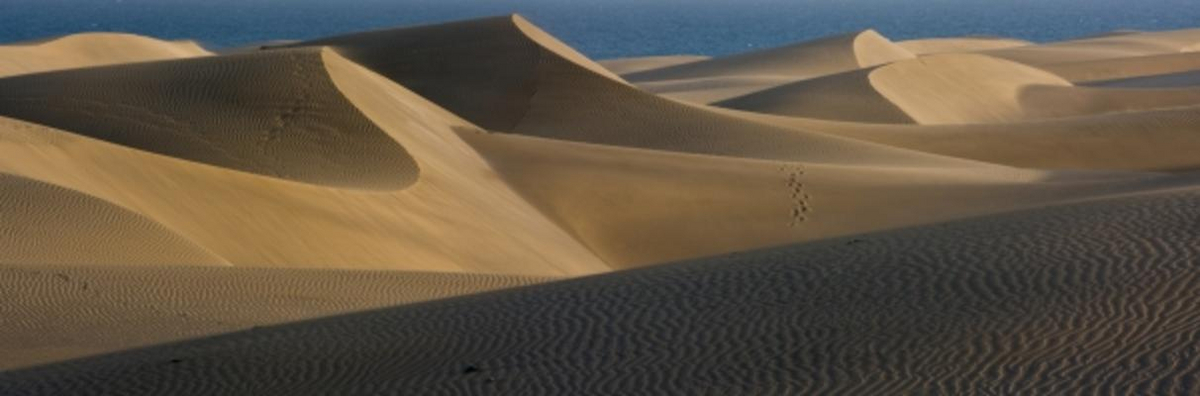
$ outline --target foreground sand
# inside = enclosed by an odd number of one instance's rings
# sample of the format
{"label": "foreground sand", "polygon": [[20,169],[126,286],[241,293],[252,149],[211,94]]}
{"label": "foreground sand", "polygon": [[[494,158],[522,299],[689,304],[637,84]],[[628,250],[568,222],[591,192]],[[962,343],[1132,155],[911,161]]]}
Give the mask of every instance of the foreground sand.
{"label": "foreground sand", "polygon": [[190,44],[115,34],[88,34],[0,47],[0,309],[9,324],[0,333],[0,394],[294,394],[298,393],[535,394],[931,394],[1194,394],[1200,314],[1196,302],[1200,206],[1200,78],[1200,31],[1126,32],[1044,45],[1003,38],[942,38],[895,43],[872,30],[716,59],[685,55],[594,62],[517,15],[369,32],[215,54]]}

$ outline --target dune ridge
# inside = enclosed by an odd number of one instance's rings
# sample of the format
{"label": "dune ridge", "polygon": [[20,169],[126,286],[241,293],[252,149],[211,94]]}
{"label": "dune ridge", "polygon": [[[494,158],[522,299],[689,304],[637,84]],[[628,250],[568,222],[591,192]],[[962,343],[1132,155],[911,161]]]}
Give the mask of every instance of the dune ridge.
{"label": "dune ridge", "polygon": [[37,42],[8,44],[0,45],[0,77],[67,69],[81,68],[117,64],[208,56],[213,54],[194,42],[188,41],[163,41],[147,37],[122,33],[85,33],[65,36]]}

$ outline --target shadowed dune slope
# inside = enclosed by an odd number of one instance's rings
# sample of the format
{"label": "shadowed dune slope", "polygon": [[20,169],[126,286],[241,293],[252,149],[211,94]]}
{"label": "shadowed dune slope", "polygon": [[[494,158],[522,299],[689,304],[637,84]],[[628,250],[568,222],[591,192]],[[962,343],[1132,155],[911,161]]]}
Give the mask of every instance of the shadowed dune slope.
{"label": "shadowed dune slope", "polygon": [[0,264],[0,294],[5,302],[2,308],[6,324],[0,332],[0,370],[9,370],[162,343],[250,329],[257,327],[537,283],[548,279],[480,274],[421,273],[412,272],[178,267],[72,266],[20,265]]}
{"label": "shadowed dune slope", "polygon": [[948,53],[975,52],[989,50],[1018,47],[1033,45],[1033,43],[1023,40],[999,37],[948,37],[944,38],[936,38],[908,40],[895,43],[915,55],[926,55]]}
{"label": "shadowed dune slope", "polygon": [[1117,79],[1093,82],[1088,84],[1090,86],[1112,88],[1169,88],[1200,87],[1200,70],[1184,72]]}
{"label": "shadowed dune slope", "polygon": [[715,103],[712,105],[726,108],[795,117],[888,124],[915,124],[915,120],[882,95],[873,87],[869,77],[875,68],[859,70],[783,85]]}
{"label": "shadowed dune slope", "polygon": [[1000,168],[910,168],[879,166],[833,166],[802,162],[782,162],[693,155],[575,143],[509,135],[466,135],[466,140],[480,151],[510,185],[613,267],[623,268],[724,253],[924,224],[1159,187],[1172,179],[1151,175],[1112,173],[1059,173]]}
{"label": "shadowed dune slope", "polygon": [[[343,98],[389,145],[402,148],[421,164],[420,178],[402,191],[374,191],[292,181],[164,156],[26,122],[0,118],[0,171],[71,188],[118,205],[163,225],[236,266],[364,268],[456,272],[475,272],[561,276],[595,273],[609,268],[505,185],[456,133],[473,127],[391,82],[326,51],[316,54],[331,87],[327,94]],[[213,106],[228,106],[216,100]],[[164,260],[158,264],[178,264]]]}
{"label": "shadowed dune slope", "polygon": [[0,263],[32,262],[43,263],[76,263],[119,264],[134,265],[166,262],[199,265],[224,265],[223,261],[195,244],[150,219],[95,197],[65,188],[10,174],[0,173],[0,242]]}
{"label": "shadowed dune slope", "polygon": [[107,395],[149,390],[180,395],[223,393],[609,394],[620,393],[693,394],[714,391],[741,394],[887,394],[898,393],[1003,394],[1188,394],[1196,392],[1200,347],[1200,269],[1191,258],[1200,255],[1200,242],[1194,237],[1200,197],[1189,191],[1139,195],[934,226],[726,256],[673,265],[282,326],[20,371],[0,373],[0,392],[13,395],[50,394]]}
{"label": "shadowed dune slope", "polygon": [[515,126],[529,106],[528,102],[540,85],[539,64],[552,57],[576,65],[596,75],[619,81],[618,77],[533,26],[519,16],[514,15],[434,25],[366,32],[299,43],[293,46],[331,46],[344,56],[395,81],[469,121],[487,129],[508,130]]}
{"label": "shadowed dune slope", "polygon": [[663,68],[666,67],[712,59],[712,57],[692,55],[669,55],[667,56],[654,56],[612,59],[597,61],[601,66],[618,75],[623,75]]}
{"label": "shadowed dune slope", "polygon": [[111,33],[84,33],[33,43],[23,43],[0,45],[0,77],[57,70],[127,63],[197,57],[212,54],[191,41],[169,42],[131,34]]}
{"label": "shadowed dune slope", "polygon": [[1194,154],[1200,147],[1200,106],[1169,109],[993,124],[951,125],[887,125],[832,121],[787,117],[714,108],[737,116],[788,127],[793,127],[882,144],[943,155],[1019,167],[1049,169],[1087,169],[1177,171],[1200,169],[1200,158]]}
{"label": "shadowed dune slope", "polygon": [[[415,28],[375,32],[317,41],[309,45],[331,45],[339,54],[404,86],[481,127],[503,132],[583,142],[714,155],[837,163],[873,164],[886,163],[909,166],[981,166],[978,164],[769,125],[714,113],[705,109],[652,95],[637,89],[604,72],[595,71],[599,66],[558,45],[520,17],[514,16]],[[480,44],[461,47],[446,43],[480,43],[492,40],[516,43],[511,48],[500,43]],[[436,66],[445,63],[476,65],[464,71]],[[475,100],[490,97],[505,103],[489,107]],[[409,58],[419,53],[419,61]]]}
{"label": "shadowed dune slope", "polygon": [[298,181],[344,187],[387,190],[403,188],[417,181],[419,169],[409,154],[353,107],[337,90],[326,73],[319,50],[294,50],[76,70],[0,79],[0,115],[35,122],[143,150],[234,169]]}

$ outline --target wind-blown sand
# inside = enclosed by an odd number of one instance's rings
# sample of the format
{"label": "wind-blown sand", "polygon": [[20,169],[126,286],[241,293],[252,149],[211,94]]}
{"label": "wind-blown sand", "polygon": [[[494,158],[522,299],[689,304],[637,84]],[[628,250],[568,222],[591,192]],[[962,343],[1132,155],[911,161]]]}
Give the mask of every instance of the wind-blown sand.
{"label": "wind-blown sand", "polygon": [[192,44],[120,34],[87,34],[0,47],[0,313],[0,394],[1044,394],[1194,394],[1198,388],[1200,215],[1200,67],[1198,31],[1124,32],[1042,44],[986,36],[894,42],[872,30],[724,57],[677,55],[594,61],[516,15],[424,26],[395,28],[213,53]]}

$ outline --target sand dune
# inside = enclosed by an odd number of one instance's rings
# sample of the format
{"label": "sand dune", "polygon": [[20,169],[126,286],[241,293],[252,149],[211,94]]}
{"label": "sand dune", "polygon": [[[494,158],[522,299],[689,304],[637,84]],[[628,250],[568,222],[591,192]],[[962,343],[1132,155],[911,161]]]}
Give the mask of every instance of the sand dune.
{"label": "sand dune", "polygon": [[912,117],[883,95],[873,86],[870,77],[876,68],[859,70],[787,84],[714,103],[714,106],[762,113],[805,118],[887,124],[911,124],[916,122]]}
{"label": "sand dune", "polygon": [[0,208],[0,246],[4,246],[4,253],[0,255],[0,262],[73,263],[84,262],[103,264],[140,264],[169,262],[199,265],[224,265],[223,261],[202,248],[150,219],[120,207],[80,192],[10,174],[0,173],[0,198],[5,203]]}
{"label": "sand dune", "polygon": [[998,124],[951,125],[885,125],[817,120],[742,112],[735,115],[774,124],[944,155],[1018,167],[1053,169],[1094,169],[1154,171],[1186,171],[1200,169],[1200,159],[1193,154],[1200,146],[1200,127],[1195,121],[1200,115],[1200,107],[1187,107],[1173,109]]}
{"label": "sand dune", "polygon": [[[328,45],[344,56],[404,86],[477,125],[495,131],[582,142],[691,153],[769,159],[838,163],[957,164],[965,166],[978,165],[957,160],[777,127],[713,113],[697,107],[658,97],[630,86],[597,65],[562,47],[519,17],[515,16],[441,25],[374,32],[315,41],[304,45]],[[495,70],[485,74],[473,69],[455,70],[436,67],[468,54],[494,60],[487,65]],[[458,40],[471,43],[496,39],[500,42],[461,49],[446,43]],[[505,101],[504,105],[478,104],[479,98]],[[409,61],[406,54],[422,54],[422,62]]]}
{"label": "sand dune", "polygon": [[1038,110],[1021,102],[1026,89],[1039,86],[1054,86],[1071,87],[1070,83],[1048,72],[1001,59],[971,54],[928,55],[914,60],[896,62],[885,66],[786,85],[718,103],[718,106],[759,112],[821,119],[884,123],[960,124],[1018,121],[1036,117],[1029,114]]}
{"label": "sand dune", "polygon": [[984,52],[990,55],[1003,58],[1038,67],[1066,63],[1177,53],[1186,51],[1190,47],[1200,42],[1200,29],[1187,29],[1185,30],[1109,35],[1068,41],[1029,46],[1000,49]]}
{"label": "sand dune", "polygon": [[1115,88],[1171,88],[1194,87],[1200,86],[1200,70],[1145,76],[1099,81],[1088,84],[1089,86]]}
{"label": "sand dune", "polygon": [[718,76],[759,75],[785,76],[794,79],[808,78],[877,65],[913,57],[913,55],[873,30],[831,37],[789,46],[774,48],[651,70],[626,76],[631,81],[640,82],[645,81],[691,79]]}
{"label": "sand dune", "polygon": [[916,55],[926,55],[948,53],[974,52],[988,50],[1028,46],[1035,44],[1025,40],[997,37],[947,37],[943,38],[920,39],[897,42],[899,46]]}
{"label": "sand dune", "polygon": [[0,45],[0,77],[65,69],[126,63],[197,57],[211,54],[192,41],[162,41],[146,37],[129,34],[111,33],[85,33],[36,42]]}
{"label": "sand dune", "polygon": [[[331,68],[322,99],[351,103],[365,96],[384,96],[391,100],[383,110],[360,104],[346,108],[387,114],[375,121],[360,113],[302,112],[270,142],[283,142],[272,150],[254,151],[259,147],[239,147],[252,164],[277,164],[274,153],[290,156],[296,171],[334,172],[306,164],[329,166],[339,150],[346,150],[345,163],[352,167],[370,163],[370,156],[355,157],[354,147],[328,147],[340,133],[354,132],[343,125],[361,126],[363,132],[376,133],[374,147],[357,146],[366,153],[383,148],[386,154],[409,153],[417,166],[406,169],[360,167],[382,176],[397,175],[401,178],[376,178],[389,183],[352,186],[304,183],[153,154],[140,148],[178,147],[184,158],[200,158],[223,141],[257,143],[251,136],[273,125],[275,115],[292,107],[294,98],[262,102],[262,113],[242,116],[245,124],[239,125],[238,113],[252,108],[234,109],[236,103],[219,96],[200,107],[224,106],[231,117],[196,120],[218,124],[209,129],[194,128],[150,130],[132,146],[121,146],[72,133],[10,120],[0,123],[4,155],[0,157],[0,170],[75,189],[120,205],[168,227],[234,265],[253,266],[368,268],[558,275],[600,272],[607,267],[498,180],[482,159],[457,137],[454,117],[384,79],[370,80],[370,88],[345,89],[354,99],[342,98],[342,88],[368,77],[362,68],[348,67],[332,53],[317,53],[314,67]],[[73,117],[45,117],[46,122],[77,122],[71,125],[86,128],[104,127],[96,120],[147,128],[157,126],[76,113]],[[37,114],[69,114],[87,109],[73,106],[39,108],[18,102],[15,108]],[[143,107],[120,107],[120,90],[107,98],[105,106],[135,114]],[[278,60],[281,70],[289,70],[292,54],[282,52],[260,55]],[[244,58],[223,58],[238,80]],[[336,128],[324,127],[322,116],[351,121]],[[65,79],[77,74],[107,73],[108,68],[63,73]],[[14,86],[40,75],[0,81]],[[385,192],[376,188],[405,186],[404,190]],[[186,71],[195,60],[174,65]],[[572,258],[561,262],[551,259],[561,254]],[[415,176],[413,169],[420,169],[419,180],[407,181]],[[138,104],[157,107],[161,104],[144,101]],[[221,90],[211,89],[201,93],[221,94]],[[113,128],[125,133],[135,128]],[[132,120],[156,121],[138,116]],[[308,146],[317,152],[303,153]]]}
{"label": "sand dune", "polygon": [[921,39],[895,43],[871,30],[726,57],[667,56],[592,61],[518,15],[364,32],[300,42],[278,42],[212,54],[188,42],[165,42],[131,35],[91,34],[0,47],[0,312],[0,394],[797,394],[1192,394],[1196,389],[1197,280],[1200,143],[1199,30],[1110,34],[1047,44],[979,37]]}
{"label": "sand dune", "polygon": [[[1165,182],[1162,176],[1124,173],[1071,173],[1039,172],[1000,167],[984,168],[919,168],[829,165],[817,163],[768,161],[678,154],[499,135],[479,135],[466,139],[483,153],[505,180],[613,267],[642,266],[662,262],[950,220],[1105,195],[1137,191]],[[955,205],[969,200],[972,206]]]}
{"label": "sand dune", "polygon": [[42,74],[0,80],[0,115],[31,121],[147,151],[238,170],[305,182],[351,188],[387,190],[401,189],[417,181],[420,170],[409,154],[359,112],[339,93],[325,70],[319,49],[204,58],[160,64],[142,64]]}
{"label": "sand dune", "polygon": [[1189,258],[1200,254],[1192,219],[1200,215],[1195,192],[1163,192],[923,228],[726,256],[702,261],[264,329],[28,370],[0,373],[0,392],[16,395],[40,393],[117,394],[152,388],[178,394],[294,392],[319,393],[531,394],[698,393],[709,391],[762,394],[830,393],[847,394],[918,393],[1186,394],[1193,391],[1200,313],[1196,293],[1200,277]]}
{"label": "sand dune", "polygon": [[859,33],[837,36],[776,48],[767,49],[628,74],[624,76],[647,91],[680,100],[696,103],[712,103],[787,83],[873,66],[914,57],[909,52],[872,30]]}
{"label": "sand dune", "polygon": [[1086,83],[1140,77],[1145,77],[1190,71],[1200,70],[1200,54],[1194,53],[1172,53],[1161,55],[1155,55],[1076,62],[1042,66],[1042,68],[1075,83]]}
{"label": "sand dune", "polygon": [[1092,87],[1078,87],[1053,74],[1016,63],[986,56],[970,54],[929,55],[916,60],[898,62],[881,67],[799,82],[716,103],[717,106],[756,112],[817,119],[894,124],[916,123],[928,125],[1001,123],[1153,110],[1200,105],[1200,91],[1179,89],[1107,89]]}
{"label": "sand dune", "polygon": [[0,264],[0,284],[4,290],[6,327],[0,333],[0,370],[7,370],[93,355],[319,317],[443,298],[547,281],[543,278],[477,274],[420,273],[396,271],[361,271],[176,267],[78,266]]}
{"label": "sand dune", "polygon": [[654,56],[603,60],[596,62],[617,75],[624,75],[658,69],[672,66],[708,60],[712,57],[692,55],[673,55],[671,56]]}

